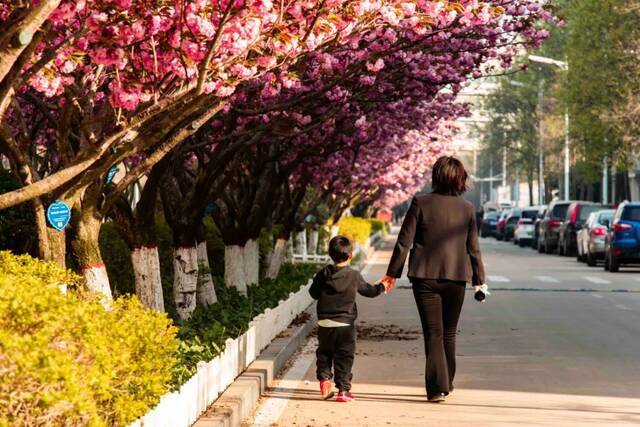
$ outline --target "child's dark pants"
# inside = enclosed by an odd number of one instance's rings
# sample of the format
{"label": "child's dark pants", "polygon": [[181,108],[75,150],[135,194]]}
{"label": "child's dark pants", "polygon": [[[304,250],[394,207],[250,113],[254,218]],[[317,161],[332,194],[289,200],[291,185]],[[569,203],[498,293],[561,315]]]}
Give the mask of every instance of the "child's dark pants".
{"label": "child's dark pants", "polygon": [[[335,384],[340,391],[348,392],[351,388],[352,370],[354,359],[356,338],[355,325],[350,326],[330,327],[318,327],[318,336],[319,344],[316,352],[317,360],[317,380],[328,380],[334,377]],[[332,373],[332,366],[335,373],[335,378]]]}

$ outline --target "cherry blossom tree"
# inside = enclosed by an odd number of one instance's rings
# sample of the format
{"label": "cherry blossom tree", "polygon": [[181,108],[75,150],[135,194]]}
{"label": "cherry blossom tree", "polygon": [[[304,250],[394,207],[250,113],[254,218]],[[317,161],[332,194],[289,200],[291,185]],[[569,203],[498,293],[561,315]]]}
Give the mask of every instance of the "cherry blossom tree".
{"label": "cherry blossom tree", "polygon": [[[75,211],[71,245],[91,289],[111,295],[97,240],[100,224],[109,213],[118,210],[124,226],[146,216],[124,208],[122,196],[172,152],[172,161],[150,182],[163,188],[163,205],[173,225],[177,259],[186,272],[197,271],[198,230],[205,204],[216,202],[216,221],[228,246],[232,284],[254,283],[257,270],[256,236],[270,219],[299,224],[300,208],[309,194],[326,199],[347,200],[355,194],[378,200],[392,190],[393,180],[415,183],[419,170],[413,175],[393,170],[435,150],[420,148],[420,144],[434,143],[441,124],[463,112],[452,100],[466,80],[509,66],[519,45],[537,44],[547,35],[535,25],[540,20],[554,19],[538,0],[481,0],[409,2],[370,0],[273,3],[267,0],[227,2],[139,0],[62,2],[51,14],[48,23],[10,88],[16,96],[2,122],[1,147],[16,171],[22,170],[22,189],[0,195],[0,209],[30,200],[40,200],[40,206],[58,198],[69,202]],[[176,279],[191,301],[198,287],[184,277]],[[114,165],[126,170],[124,176],[111,184],[104,178]],[[9,22],[14,16],[11,11],[0,14],[0,22]],[[232,265],[242,258],[241,270]],[[190,301],[184,315],[194,307]],[[148,202],[136,208],[148,209]]]}

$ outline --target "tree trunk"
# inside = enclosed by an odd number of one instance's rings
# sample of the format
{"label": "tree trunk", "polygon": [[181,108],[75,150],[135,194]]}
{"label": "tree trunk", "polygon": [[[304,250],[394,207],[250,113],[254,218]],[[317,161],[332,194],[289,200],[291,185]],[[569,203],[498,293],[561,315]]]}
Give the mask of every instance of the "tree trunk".
{"label": "tree trunk", "polygon": [[44,259],[48,261],[51,261],[62,267],[66,267],[66,231],[64,230],[59,232],[53,228],[47,227],[46,230],[46,238],[48,241],[48,252]]}
{"label": "tree trunk", "polygon": [[196,298],[198,278],[198,261],[197,250],[195,246],[182,246],[174,249],[174,283],[173,287],[174,293],[174,299],[179,317],[182,319],[188,319],[196,308]]}
{"label": "tree trunk", "polygon": [[247,291],[246,276],[244,270],[244,263],[243,259],[244,251],[242,246],[236,245],[225,245],[225,282],[228,286],[237,288],[241,293],[246,295]]}
{"label": "tree trunk", "polygon": [[242,258],[243,262],[243,268],[245,275],[245,283],[248,285],[255,285],[259,283],[259,247],[257,239],[249,239],[243,248],[243,254]]}
{"label": "tree trunk", "polygon": [[197,295],[197,303],[204,306],[208,306],[217,302],[217,297],[208,257],[207,246],[206,241],[198,241],[197,246],[198,272]]}
{"label": "tree trunk", "polygon": [[331,238],[332,238],[338,235],[339,231],[339,226],[336,224],[335,224],[331,226]]}
{"label": "tree trunk", "polygon": [[136,294],[143,304],[147,307],[160,312],[165,312],[164,304],[159,256],[157,246],[153,245],[137,246],[131,251],[131,258],[134,271]]}
{"label": "tree trunk", "polygon": [[66,266],[66,230],[59,231],[47,226],[45,214],[45,210],[40,198],[37,198],[32,201],[34,212],[38,242],[38,257],[46,261],[52,261],[64,269]]}
{"label": "tree trunk", "polygon": [[317,253],[318,244],[319,238],[319,232],[317,228],[313,228],[309,233],[308,246],[308,253],[312,255],[318,254]]}
{"label": "tree trunk", "polygon": [[[72,248],[81,272],[84,276],[87,288],[91,291],[100,293],[104,295],[109,302],[113,299],[107,274],[105,265],[101,256],[98,240],[101,224],[101,218],[94,209],[88,208],[83,208],[80,212],[81,216],[77,222],[75,235],[71,243]],[[76,208],[75,212],[79,212]]]}
{"label": "tree trunk", "polygon": [[304,256],[308,255],[307,254],[307,247],[306,230],[303,229],[303,230],[297,233],[296,234],[296,238],[295,253]]}
{"label": "tree trunk", "polygon": [[271,257],[270,261],[265,277],[269,279],[275,280],[283,263],[285,255],[288,239],[283,237],[279,237],[276,241],[273,253]]}

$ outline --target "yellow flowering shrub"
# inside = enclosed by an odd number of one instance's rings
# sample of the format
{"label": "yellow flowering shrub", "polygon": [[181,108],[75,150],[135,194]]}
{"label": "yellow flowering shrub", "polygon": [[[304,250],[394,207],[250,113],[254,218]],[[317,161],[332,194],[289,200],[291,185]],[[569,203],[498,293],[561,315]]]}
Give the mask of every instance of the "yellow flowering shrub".
{"label": "yellow flowering shrub", "polygon": [[358,242],[362,245],[364,245],[371,234],[372,228],[371,222],[367,219],[358,217],[347,216],[341,218],[338,224],[339,228],[339,234],[349,238],[353,243]]}
{"label": "yellow flowering shrub", "polygon": [[0,426],[65,426],[70,425],[103,426],[126,425],[153,407],[168,389],[177,348],[176,331],[165,315],[148,310],[135,297],[119,298],[107,309],[92,295],[79,289],[65,295],[60,289],[59,284],[76,285],[82,281],[78,276],[57,266],[27,257],[0,252]]}

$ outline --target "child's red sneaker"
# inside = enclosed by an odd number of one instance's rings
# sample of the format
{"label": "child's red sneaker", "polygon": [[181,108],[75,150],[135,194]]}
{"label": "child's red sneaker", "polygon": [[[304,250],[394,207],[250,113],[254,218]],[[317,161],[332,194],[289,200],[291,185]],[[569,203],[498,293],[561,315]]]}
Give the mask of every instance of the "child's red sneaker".
{"label": "child's red sneaker", "polygon": [[354,396],[350,393],[348,392],[344,392],[340,391],[337,396],[335,400],[337,401],[335,402],[343,402],[343,403],[347,402],[351,402],[355,401],[355,400]]}
{"label": "child's red sneaker", "polygon": [[327,380],[321,380],[320,383],[320,389],[322,397],[323,400],[327,400],[332,398],[334,395],[334,393],[332,389],[332,385],[331,381]]}

